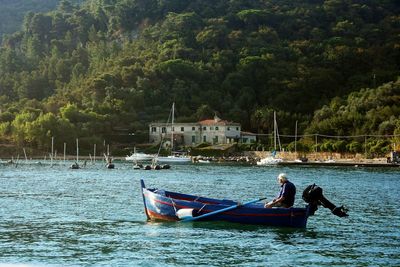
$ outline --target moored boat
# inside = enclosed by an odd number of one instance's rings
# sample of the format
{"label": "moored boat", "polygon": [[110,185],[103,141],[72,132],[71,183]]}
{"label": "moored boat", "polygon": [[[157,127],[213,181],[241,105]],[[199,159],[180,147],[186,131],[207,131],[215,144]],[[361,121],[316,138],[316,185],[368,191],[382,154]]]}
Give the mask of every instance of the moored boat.
{"label": "moored boat", "polygon": [[322,195],[322,189],[314,184],[307,187],[303,193],[303,198],[308,204],[304,207],[276,208],[264,208],[264,204],[259,202],[262,198],[241,204],[236,201],[224,199],[217,199],[185,194],[153,188],[146,188],[143,180],[141,180],[141,187],[144,204],[145,213],[149,221],[150,220],[179,221],[193,221],[198,219],[200,221],[225,221],[244,224],[252,224],[282,227],[305,228],[307,224],[308,217],[314,214],[320,204],[321,205],[330,209],[332,213],[340,217],[347,217],[347,211],[343,206],[337,207]]}
{"label": "moored boat", "polygon": [[[141,184],[145,210],[148,219],[152,220],[181,221],[176,212],[182,209],[192,209],[194,216],[200,216],[208,213],[235,206],[239,202],[223,199],[224,200],[203,197],[162,190],[146,188],[142,179]],[[301,228],[306,227],[309,211],[308,207],[302,208],[264,208],[263,203],[254,203],[246,205],[240,206],[233,209],[210,216],[205,217],[199,220],[210,220],[214,221],[219,220],[247,224],[255,224],[275,226],[281,226]]]}
{"label": "moored boat", "polygon": [[280,158],[276,158],[271,156],[269,157],[263,158],[256,162],[257,165],[260,166],[271,165],[275,165],[280,163],[284,161]]}
{"label": "moored boat", "polygon": [[151,161],[155,156],[156,155],[142,153],[140,152],[135,152],[130,155],[125,157],[125,160],[128,161]]}
{"label": "moored boat", "polygon": [[169,155],[171,156],[160,157],[162,156],[156,157],[156,159],[158,162],[171,163],[189,163],[191,162],[191,158],[187,156],[183,156]]}

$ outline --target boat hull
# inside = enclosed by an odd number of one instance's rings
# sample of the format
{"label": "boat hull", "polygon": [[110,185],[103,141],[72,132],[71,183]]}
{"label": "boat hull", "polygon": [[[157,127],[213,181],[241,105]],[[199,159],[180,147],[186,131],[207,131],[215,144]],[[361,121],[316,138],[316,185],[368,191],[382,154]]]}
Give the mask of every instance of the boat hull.
{"label": "boat hull", "polygon": [[[171,192],[162,190],[150,189],[146,189],[142,181],[142,191],[145,209],[145,212],[149,220],[179,221],[176,211],[180,209],[193,209],[198,212],[197,216],[232,206],[238,203],[231,200],[221,200]],[[198,221],[225,221],[244,224],[252,224],[284,227],[305,228],[307,223],[308,213],[308,208],[264,208],[262,203],[255,203],[217,214],[200,219]]]}
{"label": "boat hull", "polygon": [[179,157],[170,156],[166,157],[159,157],[157,158],[157,162],[172,163],[189,163],[191,162],[191,158],[187,157]]}

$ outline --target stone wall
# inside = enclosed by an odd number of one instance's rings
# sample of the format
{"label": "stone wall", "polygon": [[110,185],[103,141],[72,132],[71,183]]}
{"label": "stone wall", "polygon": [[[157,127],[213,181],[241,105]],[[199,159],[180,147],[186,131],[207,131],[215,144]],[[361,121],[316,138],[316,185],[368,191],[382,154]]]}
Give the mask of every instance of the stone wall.
{"label": "stone wall", "polygon": [[[311,161],[324,161],[329,160],[342,161],[371,162],[386,162],[386,157],[373,159],[367,159],[364,154],[337,153],[323,152],[298,153],[291,152],[278,152],[275,156],[285,160],[290,161],[295,160],[301,158],[306,158]],[[263,158],[271,156],[271,152],[267,151],[246,151],[243,155],[253,158]]]}

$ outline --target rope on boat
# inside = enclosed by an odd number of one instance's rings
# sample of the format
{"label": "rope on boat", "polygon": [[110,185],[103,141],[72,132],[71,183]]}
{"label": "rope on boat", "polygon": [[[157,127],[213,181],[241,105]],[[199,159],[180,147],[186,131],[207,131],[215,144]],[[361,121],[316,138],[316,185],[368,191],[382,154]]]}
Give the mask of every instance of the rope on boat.
{"label": "rope on boat", "polygon": [[175,203],[171,197],[169,197],[172,203],[172,205],[176,214],[177,210],[175,204]]}
{"label": "rope on boat", "polygon": [[201,210],[208,204],[205,204],[197,211],[199,212],[203,211]]}

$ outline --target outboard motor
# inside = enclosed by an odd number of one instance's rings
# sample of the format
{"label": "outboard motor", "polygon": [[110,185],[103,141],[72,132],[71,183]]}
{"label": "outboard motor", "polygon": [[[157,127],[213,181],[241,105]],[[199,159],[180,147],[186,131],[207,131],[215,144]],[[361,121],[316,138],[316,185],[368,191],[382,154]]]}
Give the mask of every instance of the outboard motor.
{"label": "outboard motor", "polygon": [[322,188],[314,184],[312,185],[307,186],[307,187],[303,192],[302,199],[307,203],[309,203],[310,207],[310,215],[314,215],[315,211],[317,210],[319,205],[323,205],[322,206],[331,210],[333,214],[339,217],[344,217],[348,216],[347,211],[347,209],[342,206],[338,207],[337,208],[334,204],[324,197]]}

